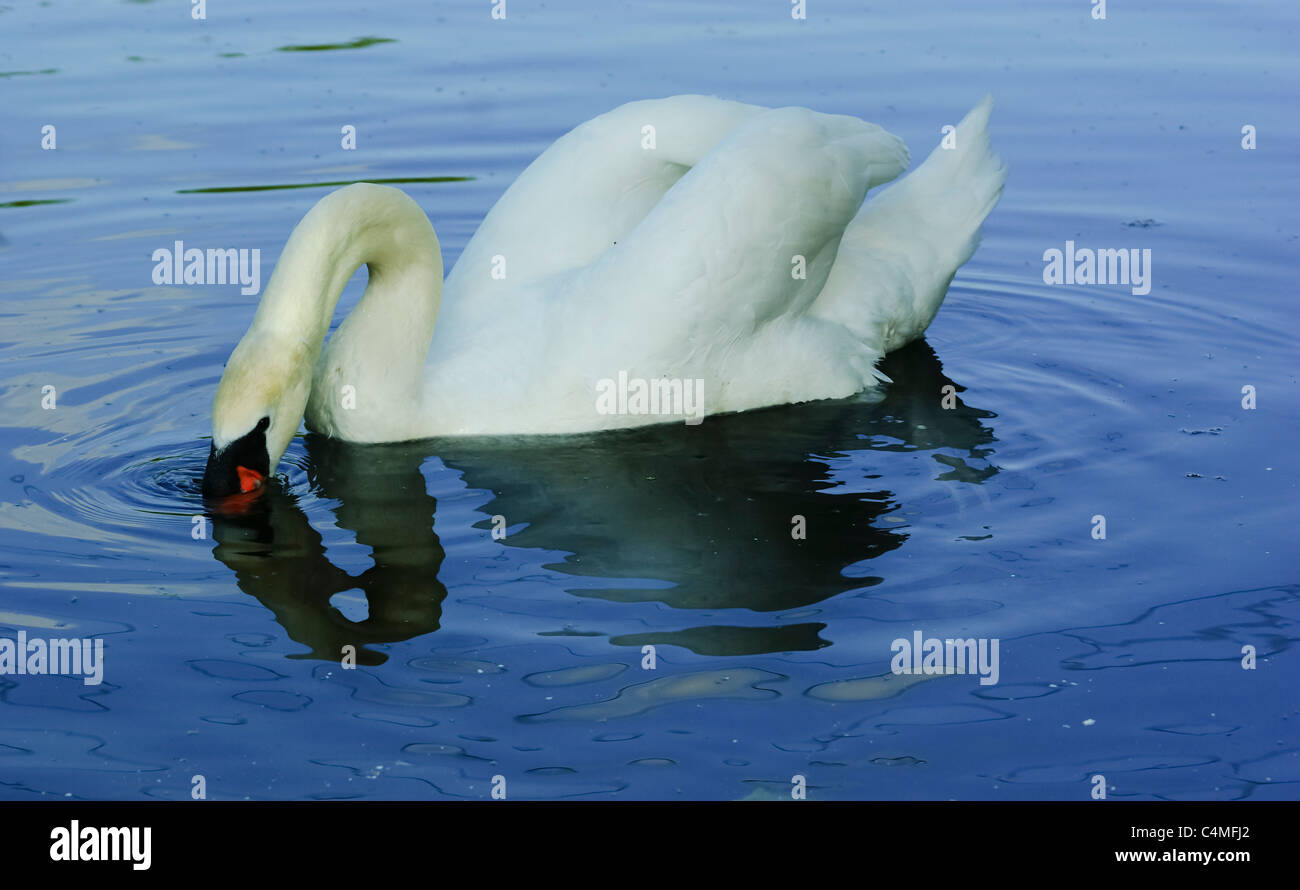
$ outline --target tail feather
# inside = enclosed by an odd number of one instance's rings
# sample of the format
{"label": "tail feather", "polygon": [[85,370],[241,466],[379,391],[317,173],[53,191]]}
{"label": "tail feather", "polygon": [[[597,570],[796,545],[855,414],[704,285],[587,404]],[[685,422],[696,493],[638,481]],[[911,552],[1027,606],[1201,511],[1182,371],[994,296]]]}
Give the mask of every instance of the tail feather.
{"label": "tail feather", "polygon": [[920,167],[865,204],[845,230],[826,284],[809,311],[815,317],[841,324],[881,356],[921,336],[939,309],[955,271],[973,255],[979,243],[981,225],[1002,194],[1006,170],[991,147],[987,126],[993,99],[987,95],[957,125],[953,147],[939,145]]}

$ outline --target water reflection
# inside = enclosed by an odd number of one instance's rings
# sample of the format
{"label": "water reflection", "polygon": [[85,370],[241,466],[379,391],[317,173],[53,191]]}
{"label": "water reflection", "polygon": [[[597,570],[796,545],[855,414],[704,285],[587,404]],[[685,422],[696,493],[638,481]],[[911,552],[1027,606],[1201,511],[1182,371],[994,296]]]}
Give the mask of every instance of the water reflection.
{"label": "water reflection", "polygon": [[[354,531],[357,542],[371,548],[373,565],[357,576],[336,567],[328,558],[320,535],[310,524],[296,497],[274,483],[240,515],[211,514],[217,544],[213,554],[235,573],[239,588],[265,604],[292,639],[312,650],[299,657],[338,661],[345,645],[356,646],[358,665],[382,664],[387,656],[364,646],[402,640],[438,630],[446,590],[437,577],[445,553],[431,527],[437,501],[427,493],[419,463],[409,446],[351,446],[317,437],[310,447],[309,481],[322,496],[340,502],[334,510],[338,526]],[[369,614],[363,621],[350,620],[329,602],[333,594],[358,588],[366,594]]]}
{"label": "water reflection", "polygon": [[[444,552],[432,528],[436,503],[419,469],[430,453],[464,474],[467,485],[495,493],[478,526],[488,529],[491,515],[502,514],[513,531],[502,545],[558,552],[551,568],[589,581],[570,593],[621,602],[660,601],[678,610],[748,609],[758,612],[790,612],[883,580],[858,572],[863,562],[902,546],[909,535],[883,519],[898,508],[895,495],[870,473],[851,485],[830,479],[828,463],[848,452],[937,450],[938,479],[979,483],[993,475],[991,413],[966,405],[929,346],[922,341],[890,356],[881,367],[894,381],[881,400],[820,402],[710,419],[696,428],[676,424],[596,435],[538,438],[451,439],[364,447],[308,435],[309,481],[322,497],[336,502],[336,521],[372,550],[373,567],[356,577],[330,564],[320,539],[292,494],[274,488],[242,517],[214,517],[217,558],[235,571],[239,588],[263,601],[294,639],[312,648],[309,657],[337,660],[341,645],[403,640],[437,630],[446,590],[437,578]],[[819,636],[822,623],[796,622],[774,626],[709,625],[615,637],[614,645],[672,644],[712,656],[816,649],[829,644]],[[333,593],[358,588],[366,593],[371,615],[353,623],[328,603]],[[672,586],[634,585],[617,579],[656,579]],[[796,518],[802,516],[806,538],[791,536]],[[380,663],[384,655],[365,649],[363,663]]]}

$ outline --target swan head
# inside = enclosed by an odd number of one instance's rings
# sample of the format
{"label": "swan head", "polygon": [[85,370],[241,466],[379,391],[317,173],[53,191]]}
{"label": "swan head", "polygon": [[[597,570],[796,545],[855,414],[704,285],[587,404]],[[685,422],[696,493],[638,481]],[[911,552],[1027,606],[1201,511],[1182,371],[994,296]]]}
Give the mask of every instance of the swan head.
{"label": "swan head", "polygon": [[238,344],[225,368],[213,402],[213,437],[203,481],[203,495],[211,499],[256,492],[262,488],[297,431],[304,412],[310,390],[310,364],[305,343],[291,344],[282,338],[251,331]]}

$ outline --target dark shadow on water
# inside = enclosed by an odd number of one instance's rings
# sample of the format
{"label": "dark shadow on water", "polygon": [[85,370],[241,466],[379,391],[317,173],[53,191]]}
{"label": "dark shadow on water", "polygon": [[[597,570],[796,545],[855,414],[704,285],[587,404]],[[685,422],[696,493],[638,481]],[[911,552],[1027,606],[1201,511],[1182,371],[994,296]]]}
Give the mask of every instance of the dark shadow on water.
{"label": "dark shadow on water", "polygon": [[300,44],[280,46],[276,51],[283,52],[312,52],[360,49],[381,44],[398,42],[393,38],[389,38],[370,36],[365,36],[348,41],[320,44]]}
{"label": "dark shadow on water", "polygon": [[[495,493],[480,527],[490,528],[489,516],[500,513],[515,530],[501,545],[571,554],[548,567],[585,580],[570,593],[618,602],[660,601],[677,610],[748,609],[758,613],[795,612],[846,591],[872,586],[883,580],[860,572],[861,563],[905,545],[908,534],[883,520],[898,507],[895,494],[869,472],[852,493],[834,491],[826,460],[846,452],[933,451],[939,479],[979,484],[998,472],[992,464],[992,413],[965,405],[929,346],[921,341],[887,357],[880,368],[894,380],[881,402],[858,399],[818,402],[706,419],[699,427],[676,424],[581,436],[448,439],[377,446],[354,445],[308,435],[309,479],[322,497],[337,501],[337,522],[373,550],[374,566],[356,578],[328,563],[321,541],[292,495],[273,489],[245,518],[215,518],[218,558],[235,571],[240,588],[265,603],[293,638],[312,648],[311,656],[336,660],[343,643],[396,641],[437,630],[445,589],[436,578],[444,554],[432,527],[435,502],[419,469],[430,454],[463,473],[466,485]],[[795,615],[783,626],[699,626],[614,637],[612,644],[637,647],[650,643],[681,646],[701,654],[729,655],[816,649],[831,644],[819,635],[825,626]],[[331,594],[357,587],[366,593],[371,611],[368,620],[353,624],[328,604]],[[663,581],[672,586],[638,586],[619,579]],[[806,528],[806,538],[791,535],[797,521]]]}
{"label": "dark shadow on water", "polygon": [[[347,186],[360,183],[380,184],[451,183],[473,181],[476,177],[468,176],[437,176],[411,177],[398,177],[300,183],[274,184],[239,186],[222,186],[176,190],[175,194],[220,194]],[[55,203],[53,202],[35,202],[39,203]]]}
{"label": "dark shadow on water", "polygon": [[73,199],[26,199],[0,203],[0,208],[22,208],[34,206],[68,203]]}

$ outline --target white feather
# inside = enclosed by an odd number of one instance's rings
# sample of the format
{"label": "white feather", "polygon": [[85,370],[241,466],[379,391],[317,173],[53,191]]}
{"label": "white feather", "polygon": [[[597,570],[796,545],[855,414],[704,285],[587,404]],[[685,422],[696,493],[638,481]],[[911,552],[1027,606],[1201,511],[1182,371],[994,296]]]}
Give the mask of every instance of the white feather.
{"label": "white feather", "polygon": [[[487,216],[444,284],[437,238],[420,208],[398,189],[368,184],[350,185],[323,198],[295,229],[275,268],[252,326],[228,364],[214,404],[214,438],[219,448],[270,414],[274,466],[305,411],[308,427],[350,441],[381,442],[441,435],[563,433],[675,421],[678,415],[601,413],[595,408],[599,380],[618,378],[702,380],[706,414],[853,394],[882,380],[874,365],[887,352],[921,335],[936,313],[954,272],[975,250],[980,225],[999,197],[1005,172],[988,146],[989,98],[980,103],[957,128],[955,149],[938,148],[919,169],[864,204],[868,189],[898,177],[908,162],[903,142],[872,123],[798,108],[768,109],[706,97],[683,96],[630,103],[575,128],[533,161]],[[342,286],[361,263],[369,264],[371,279],[359,305],[325,345],[324,338]],[[311,393],[302,405],[308,369]]]}

